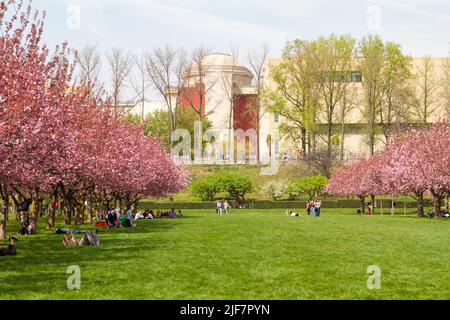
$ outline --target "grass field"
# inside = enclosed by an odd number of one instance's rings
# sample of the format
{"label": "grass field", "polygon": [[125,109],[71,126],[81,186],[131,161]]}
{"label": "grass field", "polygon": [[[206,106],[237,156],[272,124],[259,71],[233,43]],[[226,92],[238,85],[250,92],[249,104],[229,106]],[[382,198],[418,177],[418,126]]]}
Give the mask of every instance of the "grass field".
{"label": "grass field", "polygon": [[[447,270],[450,264],[449,243],[450,223],[440,219],[419,219],[412,216],[355,216],[354,210],[336,209],[325,209],[320,218],[303,217],[297,218],[285,217],[281,211],[234,211],[230,216],[216,216],[213,211],[186,211],[186,218],[174,220],[140,221],[136,229],[120,229],[101,232],[101,247],[63,248],[60,236],[46,231],[32,237],[22,237],[17,244],[18,257],[0,257],[0,299],[238,299],[448,299],[450,295],[450,274]],[[368,290],[366,283],[368,277],[367,268],[371,265],[379,265],[382,271],[381,290]],[[81,267],[81,290],[66,289],[67,269],[71,264]],[[16,231],[18,225],[11,222],[8,231]]]}

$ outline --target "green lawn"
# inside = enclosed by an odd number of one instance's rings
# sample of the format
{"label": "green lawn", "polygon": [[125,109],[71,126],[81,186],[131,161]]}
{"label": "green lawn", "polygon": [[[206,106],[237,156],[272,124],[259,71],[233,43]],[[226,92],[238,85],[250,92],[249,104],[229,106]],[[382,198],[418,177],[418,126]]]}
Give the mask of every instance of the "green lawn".
{"label": "green lawn", "polygon": [[[216,216],[213,211],[187,211],[185,219],[138,222],[138,227],[132,230],[118,229],[101,233],[101,247],[63,248],[60,236],[44,232],[32,237],[22,237],[17,244],[18,257],[0,257],[0,299],[252,299],[450,299],[449,246],[450,223],[440,219],[420,219],[410,216],[356,216],[353,209],[324,209],[320,219],[308,217],[293,218],[284,216],[281,211],[234,211],[230,216]],[[72,264],[81,267],[81,290],[70,291],[66,287],[66,268]],[[381,290],[368,290],[366,285],[368,265],[379,265],[382,270]],[[16,231],[17,226],[10,222],[9,231]]]}

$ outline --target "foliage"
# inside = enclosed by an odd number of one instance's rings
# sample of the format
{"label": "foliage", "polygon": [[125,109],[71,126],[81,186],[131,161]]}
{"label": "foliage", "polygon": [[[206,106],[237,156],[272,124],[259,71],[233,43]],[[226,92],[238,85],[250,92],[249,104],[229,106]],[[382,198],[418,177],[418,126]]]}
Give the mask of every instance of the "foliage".
{"label": "foliage", "polygon": [[[168,111],[164,110],[157,110],[146,117],[144,131],[146,136],[152,135],[158,138],[163,144],[166,150],[170,150],[171,142],[171,136],[172,134],[170,122],[170,115]],[[176,110],[176,128],[188,130],[190,132],[192,147],[194,143],[194,124],[198,119],[198,115],[190,108],[186,108],[178,107]],[[202,125],[203,131],[209,130],[212,126],[211,121],[206,118],[202,118]]]}
{"label": "foliage", "polygon": [[262,188],[262,190],[267,194],[272,197],[272,199],[276,201],[277,200],[285,195],[287,188],[288,182],[285,180],[274,180],[267,182]]}
{"label": "foliage", "polygon": [[[102,99],[103,92],[97,92],[91,84],[81,89],[72,86],[73,63],[66,43],[56,48],[51,55],[43,42],[44,15],[34,13],[30,7],[25,8],[21,2],[0,3],[0,27],[3,31],[0,42],[0,151],[3,156],[0,165],[0,190],[5,204],[11,195],[17,203],[21,198],[30,201],[30,222],[36,229],[38,216],[44,199],[60,195],[66,205],[67,224],[83,204],[86,198],[93,196],[106,202],[113,199],[124,202],[128,207],[142,198],[167,196],[185,188],[187,184],[187,174],[182,167],[178,166],[162,148],[158,139],[144,137],[140,126],[124,122],[111,106],[110,98]],[[4,236],[4,219],[0,218],[0,239]],[[82,218],[80,213],[77,217],[79,223]]]}
{"label": "foliage", "polygon": [[251,178],[245,175],[238,175],[224,172],[206,176],[199,180],[193,182],[190,189],[192,193],[200,197],[204,201],[213,201],[217,193],[226,192],[235,200],[245,200],[245,195],[253,190]]}
{"label": "foliage", "polygon": [[130,113],[126,113],[123,117],[123,121],[128,124],[135,125],[137,125],[141,123],[141,117],[138,115]]}
{"label": "foliage", "polygon": [[360,197],[363,206],[364,196],[380,194],[408,194],[414,196],[417,201],[417,211],[419,216],[424,216],[423,205],[424,192],[428,192],[434,197],[434,212],[440,212],[442,198],[449,194],[450,186],[450,156],[448,152],[440,152],[443,146],[450,145],[450,126],[445,123],[437,123],[430,129],[413,130],[404,136],[391,141],[386,149],[369,159],[362,159],[335,172],[329,184],[326,188],[327,192],[339,195],[354,195]]}
{"label": "foliage", "polygon": [[191,193],[200,197],[204,201],[213,201],[216,194],[224,190],[224,182],[222,177],[220,174],[218,174],[207,176],[200,180],[195,181],[191,184],[190,189]]}
{"label": "foliage", "polygon": [[300,180],[294,181],[290,184],[288,189],[290,194],[299,194],[304,193],[308,194],[310,201],[315,197],[319,196],[320,193],[324,191],[325,186],[329,183],[328,179],[320,175],[315,175],[317,176],[312,176],[306,177]]}
{"label": "foliage", "polygon": [[245,195],[253,190],[253,186],[250,177],[246,175],[240,175],[228,173],[222,176],[223,182],[224,191],[228,192],[231,197],[237,200],[245,200]]}

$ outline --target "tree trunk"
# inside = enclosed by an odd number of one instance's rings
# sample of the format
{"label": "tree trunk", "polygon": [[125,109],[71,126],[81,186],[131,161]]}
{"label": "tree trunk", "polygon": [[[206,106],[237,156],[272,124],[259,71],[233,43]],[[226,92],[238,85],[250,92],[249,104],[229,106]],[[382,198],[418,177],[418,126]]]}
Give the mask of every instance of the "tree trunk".
{"label": "tree trunk", "polygon": [[261,165],[260,152],[260,129],[258,124],[257,132],[257,136],[256,157],[257,164],[258,166]]}
{"label": "tree trunk", "polygon": [[31,227],[32,225],[33,230],[33,234],[37,233],[37,223],[40,212],[40,203],[39,198],[38,200],[36,196],[33,196],[30,208],[31,209],[30,222]]}
{"label": "tree trunk", "polygon": [[370,195],[371,201],[372,210],[372,214],[375,214],[375,207],[376,195],[372,195],[374,194]]}
{"label": "tree trunk", "polygon": [[383,196],[380,196],[380,212],[382,216],[383,214]]}
{"label": "tree trunk", "polygon": [[360,200],[361,211],[363,215],[364,214],[366,213],[365,198],[364,196],[358,196],[358,197]]}
{"label": "tree trunk", "polygon": [[434,195],[434,212],[435,216],[440,217],[441,207],[442,201],[442,197],[440,196]]}
{"label": "tree trunk", "polygon": [[[305,155],[306,153],[306,147],[307,143],[309,144],[311,144],[307,142],[307,139],[311,139],[310,138],[307,133],[306,129],[301,129],[301,136],[302,150]],[[309,146],[309,154],[311,154],[311,151]]]}
{"label": "tree trunk", "polygon": [[18,209],[16,204],[13,200],[12,202],[12,212],[16,217],[17,222],[18,220]]}
{"label": "tree trunk", "polygon": [[344,160],[344,150],[345,130],[345,123],[346,103],[346,95],[344,92],[343,99],[343,105],[341,111],[341,130],[340,153],[340,161],[343,162]]}
{"label": "tree trunk", "polygon": [[52,196],[49,204],[49,208],[47,220],[47,224],[46,229],[49,230],[54,227],[55,223],[56,205],[57,195],[57,191],[55,191]]}
{"label": "tree trunk", "polygon": [[91,224],[93,224],[94,220],[94,213],[92,201],[92,195],[89,195],[88,198],[88,204],[89,208],[88,206],[89,222]]}
{"label": "tree trunk", "polygon": [[76,204],[74,208],[74,210],[76,221],[76,225],[82,225],[84,221],[83,212],[84,211],[83,209],[84,205],[82,204]]}
{"label": "tree trunk", "polygon": [[72,200],[67,200],[65,201],[64,214],[64,223],[67,225],[71,225],[71,220],[73,213],[74,208]]}
{"label": "tree trunk", "polygon": [[2,198],[2,207],[0,211],[0,240],[4,240],[6,237],[6,223],[7,219],[9,202],[9,198],[7,195],[3,195]]}
{"label": "tree trunk", "polygon": [[340,161],[343,162],[344,160],[344,151],[345,133],[345,125],[346,124],[342,123],[341,128],[341,134],[340,151]]}
{"label": "tree trunk", "polygon": [[418,193],[420,194],[416,194],[417,210],[417,216],[420,217],[425,217],[424,208],[424,204],[423,193]]}

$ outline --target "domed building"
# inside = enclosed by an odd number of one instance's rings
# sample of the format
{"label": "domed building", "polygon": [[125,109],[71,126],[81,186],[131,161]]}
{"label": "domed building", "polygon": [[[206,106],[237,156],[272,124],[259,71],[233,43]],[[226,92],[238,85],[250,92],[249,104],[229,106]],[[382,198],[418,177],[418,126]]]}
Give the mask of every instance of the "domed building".
{"label": "domed building", "polygon": [[[212,123],[214,129],[219,130],[240,128],[246,130],[254,125],[248,122],[251,121],[251,100],[256,96],[256,88],[252,86],[253,76],[252,72],[241,64],[229,54],[219,53],[214,53],[205,56],[200,63],[194,63],[188,69],[184,77],[184,83],[189,96],[184,96],[181,100],[181,106],[186,107],[193,107],[199,110],[200,106],[200,100],[202,100],[202,114],[206,116]],[[189,90],[189,88],[198,88],[195,90]],[[201,81],[202,87],[198,87]]]}
{"label": "domed building", "polygon": [[[244,133],[251,133],[256,140],[256,123],[257,123],[256,102],[258,90],[253,84],[254,74],[230,54],[220,53],[214,53],[206,55],[197,61],[193,62],[187,69],[183,77],[183,87],[180,91],[176,88],[168,88],[168,92],[173,96],[172,102],[178,102],[178,107],[193,109],[211,122],[213,130],[222,134],[221,139],[226,140],[224,137],[230,129],[234,131],[242,129]],[[267,159],[270,152],[267,143],[267,138],[274,124],[273,115],[268,113],[260,121],[260,151],[261,159]],[[132,113],[144,116],[157,110],[166,110],[165,102],[147,101],[133,108]],[[253,139],[251,160],[255,160],[256,154],[256,141]],[[241,159],[241,155],[235,155]],[[248,131],[254,129],[255,131]]]}

